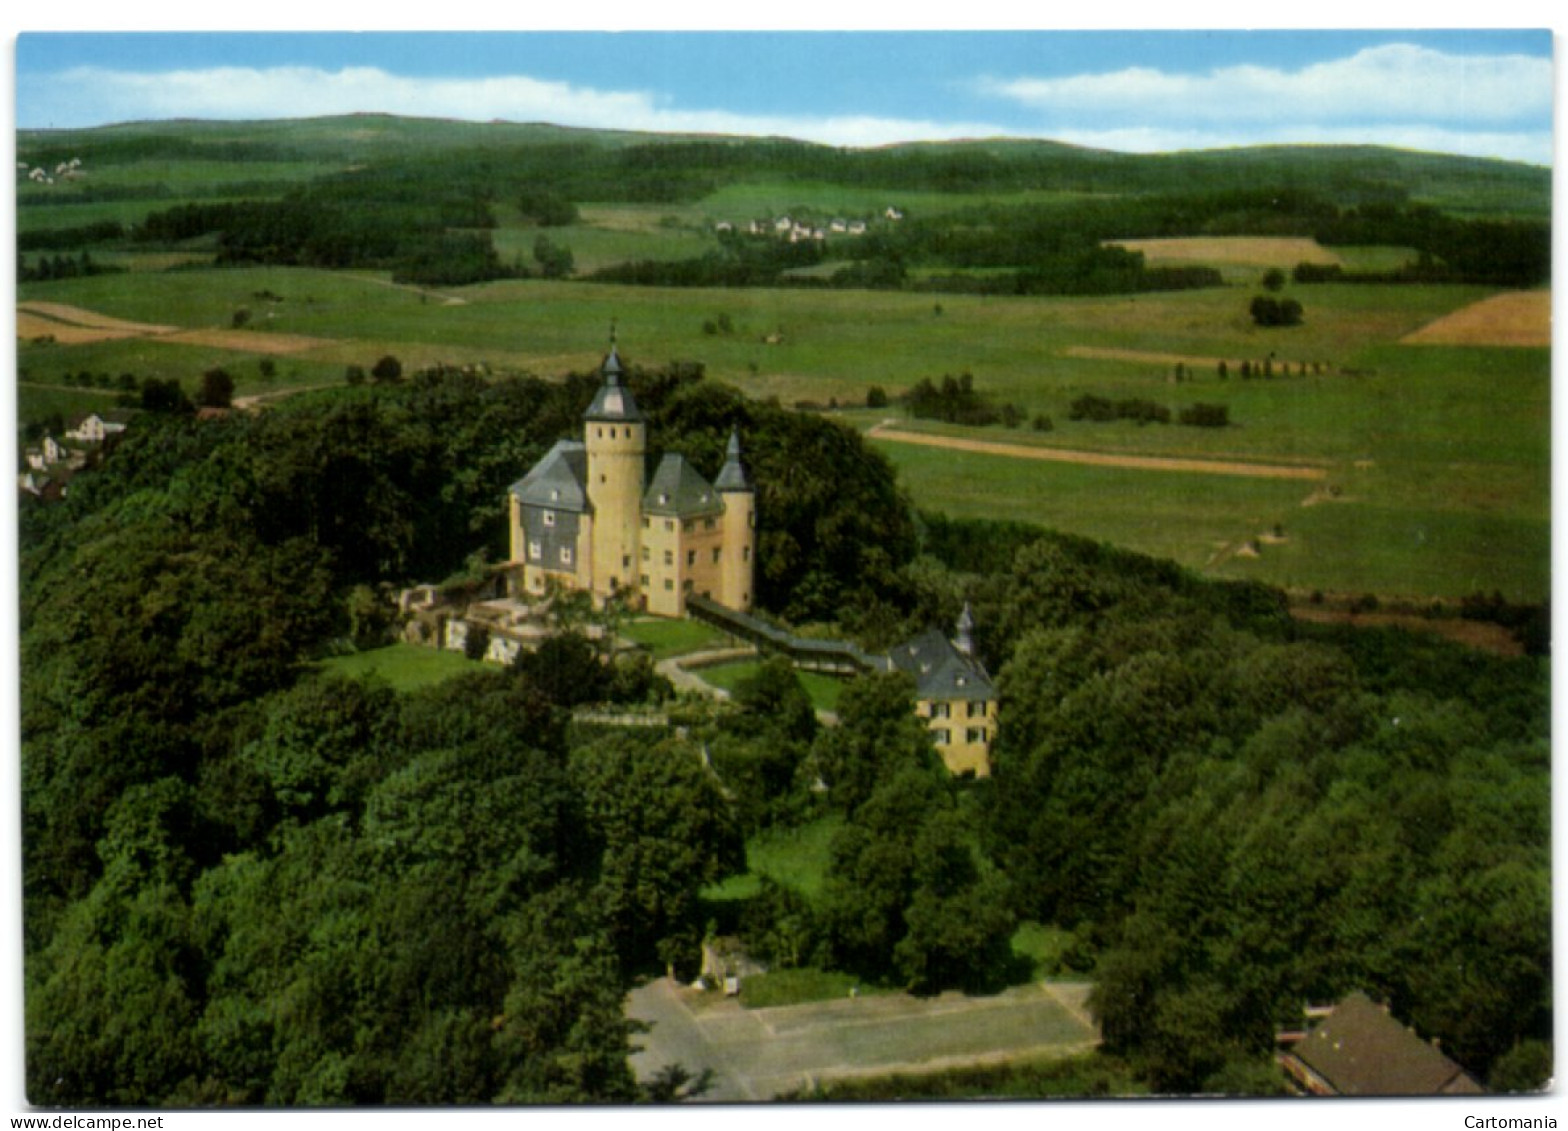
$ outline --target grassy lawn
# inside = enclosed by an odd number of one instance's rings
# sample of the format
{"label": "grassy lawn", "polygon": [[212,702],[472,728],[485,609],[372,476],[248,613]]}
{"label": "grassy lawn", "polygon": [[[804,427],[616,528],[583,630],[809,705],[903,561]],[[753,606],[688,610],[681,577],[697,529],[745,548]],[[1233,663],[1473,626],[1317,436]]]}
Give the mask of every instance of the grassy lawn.
{"label": "grassy lawn", "polygon": [[703,898],[716,901],[749,899],[760,887],[760,877],[767,876],[779,884],[793,888],[809,900],[815,900],[820,894],[829,861],[831,840],[842,824],[842,817],[831,815],[798,827],[769,829],[749,840],[746,846],[748,872],[731,877],[703,891]]}
{"label": "grassy lawn", "polygon": [[[844,680],[819,673],[797,670],[796,674],[815,708],[820,711],[835,711],[844,686]],[[750,660],[698,669],[695,673],[706,682],[733,693],[742,681],[755,675],[760,667],[760,661]]]}
{"label": "grassy lawn", "polygon": [[378,649],[330,658],[321,662],[317,667],[322,673],[352,678],[378,677],[399,691],[410,691],[442,682],[454,676],[470,672],[495,669],[477,661],[472,661],[458,653],[399,642]]}
{"label": "grassy lawn", "polygon": [[854,975],[808,967],[772,971],[747,977],[742,980],[741,1004],[749,1008],[764,1008],[846,998],[854,991],[854,996],[867,996],[895,992],[867,984]]}
{"label": "grassy lawn", "polygon": [[728,638],[715,628],[694,620],[676,620],[649,617],[624,624],[620,629],[621,635],[647,648],[656,661],[700,651],[712,647],[723,646]]}

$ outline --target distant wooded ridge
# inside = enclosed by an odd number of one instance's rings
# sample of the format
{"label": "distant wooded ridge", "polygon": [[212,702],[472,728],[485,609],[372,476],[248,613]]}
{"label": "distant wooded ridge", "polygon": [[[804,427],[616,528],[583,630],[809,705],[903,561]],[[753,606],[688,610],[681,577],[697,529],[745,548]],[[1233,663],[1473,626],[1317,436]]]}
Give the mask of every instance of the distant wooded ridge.
{"label": "distant wooded ridge", "polygon": [[[70,169],[65,182],[20,191],[19,207],[113,201],[179,201],[117,231],[102,221],[24,231],[18,250],[73,250],[122,235],[143,246],[204,239],[216,245],[216,263],[386,269],[399,281],[438,286],[573,272],[570,248],[541,237],[531,262],[497,252],[498,210],[517,213],[542,228],[571,224],[578,204],[682,205],[710,211],[714,245],[682,258],[637,258],[601,265],[588,276],[597,281],[659,286],[822,286],[1016,294],[1105,294],[1215,286],[1223,281],[1212,268],[1146,267],[1140,254],[1104,244],[1119,238],[1233,235],[1302,236],[1328,244],[1382,244],[1414,248],[1425,280],[1533,287],[1550,275],[1550,170],[1508,163],[1365,147],[1279,147],[1152,155],[1121,154],[1026,141],[936,143],[855,150],[776,139],[676,137],[354,116],[289,123],[168,123],[19,135],[20,169]],[[742,231],[745,218],[771,217],[770,197],[786,198],[810,188],[818,204],[791,210],[812,227],[803,243]],[[823,230],[845,221],[820,200],[825,186],[875,219],[862,236],[825,243]],[[114,174],[150,162],[168,162],[163,179]],[[879,214],[864,202],[885,192],[889,203]],[[905,212],[905,196],[925,206]]]}

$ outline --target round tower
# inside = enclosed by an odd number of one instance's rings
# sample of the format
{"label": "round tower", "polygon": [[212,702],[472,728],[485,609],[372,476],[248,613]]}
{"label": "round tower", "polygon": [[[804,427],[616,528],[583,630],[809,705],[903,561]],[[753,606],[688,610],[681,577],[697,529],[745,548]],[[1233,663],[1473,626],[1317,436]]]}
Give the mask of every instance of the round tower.
{"label": "round tower", "polygon": [[623,586],[637,588],[642,499],[644,488],[646,445],[646,423],[624,381],[613,332],[610,351],[602,366],[603,383],[585,415],[587,493],[592,512],[592,554],[591,589],[598,597],[607,597]]}
{"label": "round tower", "polygon": [[722,520],[723,537],[720,600],[725,606],[740,611],[749,611],[753,604],[756,538],[755,495],[742,465],[738,432],[732,429],[727,448],[725,462],[714,484],[724,504]]}

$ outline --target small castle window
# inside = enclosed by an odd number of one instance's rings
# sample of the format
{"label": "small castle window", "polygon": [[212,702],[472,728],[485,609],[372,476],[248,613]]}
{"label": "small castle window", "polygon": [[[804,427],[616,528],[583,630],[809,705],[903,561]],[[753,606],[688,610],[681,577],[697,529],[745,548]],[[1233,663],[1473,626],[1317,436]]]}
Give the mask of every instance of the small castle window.
{"label": "small castle window", "polygon": [[673,591],[674,587],[673,579],[666,578],[663,584],[663,588],[667,591]]}
{"label": "small castle window", "polygon": [[560,550],[560,561],[562,565],[571,566],[573,559],[573,555],[571,547],[567,546],[563,546]]}
{"label": "small castle window", "polygon": [[712,552],[712,560],[714,564],[718,564],[721,559],[721,548],[715,547]]}
{"label": "small castle window", "polygon": [[667,505],[669,500],[669,496],[667,493],[661,492],[658,497],[659,505]]}
{"label": "small castle window", "polygon": [[689,567],[695,565],[696,557],[696,550],[689,550],[687,556],[687,564]]}
{"label": "small castle window", "polygon": [[668,566],[672,566],[674,562],[674,555],[672,550],[665,549],[663,556],[664,560],[664,565]]}
{"label": "small castle window", "polygon": [[944,746],[950,744],[951,740],[951,731],[948,729],[938,729],[933,732],[935,737],[935,743],[940,746]]}
{"label": "small castle window", "polygon": [[966,741],[973,744],[986,742],[986,734],[984,728],[971,727],[966,729]]}
{"label": "small castle window", "polygon": [[543,525],[547,527],[554,527],[556,523],[556,516],[554,511],[548,509],[543,511],[542,516]]}
{"label": "small castle window", "polygon": [[532,539],[528,544],[528,556],[530,560],[540,560],[542,556],[541,542]]}

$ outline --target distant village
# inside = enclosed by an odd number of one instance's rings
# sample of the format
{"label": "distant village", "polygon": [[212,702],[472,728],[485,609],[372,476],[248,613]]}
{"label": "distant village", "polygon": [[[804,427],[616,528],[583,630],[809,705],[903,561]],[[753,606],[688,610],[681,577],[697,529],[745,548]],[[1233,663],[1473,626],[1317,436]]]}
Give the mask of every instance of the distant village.
{"label": "distant village", "polygon": [[[781,215],[772,219],[754,219],[745,226],[743,234],[756,237],[769,237],[786,240],[790,243],[809,241],[825,241],[831,236],[861,237],[868,233],[868,221],[864,219],[851,220],[837,217],[823,223],[806,218]],[[904,220],[904,211],[889,205],[883,211],[880,218],[891,224]],[[719,221],[714,226],[715,232],[722,234],[737,232],[736,225],[728,221]]]}

